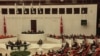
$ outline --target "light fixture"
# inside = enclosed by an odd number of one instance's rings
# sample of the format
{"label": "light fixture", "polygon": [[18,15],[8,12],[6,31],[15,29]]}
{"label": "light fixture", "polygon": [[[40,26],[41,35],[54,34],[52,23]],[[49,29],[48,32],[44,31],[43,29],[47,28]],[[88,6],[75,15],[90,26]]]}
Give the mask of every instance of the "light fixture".
{"label": "light fixture", "polygon": [[64,0],[59,0],[62,2],[64,2]]}

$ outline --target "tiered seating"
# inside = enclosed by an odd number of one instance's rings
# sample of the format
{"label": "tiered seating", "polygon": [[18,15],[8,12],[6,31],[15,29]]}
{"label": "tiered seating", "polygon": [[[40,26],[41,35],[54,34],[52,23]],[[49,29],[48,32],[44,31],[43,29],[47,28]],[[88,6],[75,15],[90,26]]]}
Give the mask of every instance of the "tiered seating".
{"label": "tiered seating", "polygon": [[[42,51],[41,54],[40,54],[37,52],[33,56],[100,56],[100,43],[97,44],[95,41],[95,44],[93,43],[92,44],[89,44],[89,43],[83,42],[82,45],[78,45],[78,43],[77,42],[73,42],[74,44],[71,47],[69,47],[69,43],[66,42],[66,44],[56,51],[54,50],[51,51],[51,50],[48,50],[48,53],[46,53],[45,54]],[[93,48],[94,50],[92,50]],[[94,48],[94,47],[96,47]],[[94,45],[93,44],[94,44]],[[92,48],[91,48],[92,47]]]}
{"label": "tiered seating", "polygon": [[[68,38],[72,38],[73,40],[72,44],[71,45],[71,46],[69,46],[70,44],[67,42],[66,43],[64,46],[63,44],[61,48],[57,50],[54,50],[50,51],[49,49],[48,53],[44,54],[46,55],[40,55],[42,54],[35,55],[35,54],[32,56],[100,56],[100,42],[96,40],[99,38],[100,38],[100,36],[96,36],[90,35],[92,36],[79,35],[75,36],[77,35],[70,35],[72,36],[67,36]],[[83,42],[82,43],[78,43],[78,42],[74,40],[78,38],[79,39],[84,39],[83,40]],[[86,40],[88,39],[92,39],[93,41],[93,43],[91,43],[88,41]],[[56,36],[51,36],[54,37]],[[37,54],[37,52],[35,53]],[[43,54],[43,52],[41,53]],[[64,37],[65,37],[65,36],[64,35]],[[80,38],[80,37],[81,37],[82,38]],[[60,38],[59,37],[59,39],[60,39]]]}

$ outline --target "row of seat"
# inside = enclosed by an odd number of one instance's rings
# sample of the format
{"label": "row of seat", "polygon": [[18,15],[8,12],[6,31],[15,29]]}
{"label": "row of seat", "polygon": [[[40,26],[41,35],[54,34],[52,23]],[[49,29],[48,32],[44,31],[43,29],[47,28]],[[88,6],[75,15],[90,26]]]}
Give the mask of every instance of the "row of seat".
{"label": "row of seat", "polygon": [[40,52],[42,53],[35,52],[37,53],[33,54],[33,56],[100,56],[100,43],[97,43],[95,40],[94,42],[90,44],[91,43],[88,43],[84,40],[82,44],[83,45],[78,46],[80,45],[76,42],[73,42],[72,47],[70,47],[68,42],[67,41],[65,45],[61,45],[63,46],[59,49],[57,50],[48,50],[48,53],[44,53],[44,51]]}
{"label": "row of seat", "polygon": [[48,37],[60,39],[63,37],[66,38],[75,38],[84,39],[82,38],[94,39],[95,37],[100,38],[100,36],[94,35],[86,36],[88,35],[80,35],[82,34],[78,35],[73,35],[75,34],[69,35],[61,35],[49,34]]}

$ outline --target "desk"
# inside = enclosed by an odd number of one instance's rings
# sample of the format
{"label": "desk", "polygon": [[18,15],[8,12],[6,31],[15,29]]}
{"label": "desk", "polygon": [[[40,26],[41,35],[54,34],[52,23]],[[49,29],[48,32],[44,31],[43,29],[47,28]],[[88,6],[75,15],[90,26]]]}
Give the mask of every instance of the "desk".
{"label": "desk", "polygon": [[45,40],[45,38],[46,38],[44,34],[20,34],[19,38],[24,41],[39,41],[41,38],[41,40]]}
{"label": "desk", "polygon": [[6,46],[7,50],[10,46],[11,50],[14,50],[14,47],[17,47],[17,50],[20,50],[21,46],[22,48],[23,46],[25,51],[30,44],[23,44],[19,45],[13,44],[14,45],[8,44],[6,44]]}

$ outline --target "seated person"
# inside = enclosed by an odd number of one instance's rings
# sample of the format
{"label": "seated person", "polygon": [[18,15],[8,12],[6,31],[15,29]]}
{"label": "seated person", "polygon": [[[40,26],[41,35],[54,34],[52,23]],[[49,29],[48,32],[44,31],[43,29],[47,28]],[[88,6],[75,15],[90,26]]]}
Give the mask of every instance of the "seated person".
{"label": "seated person", "polygon": [[17,40],[15,43],[15,45],[21,45],[22,43],[22,41],[21,40]]}
{"label": "seated person", "polygon": [[38,33],[40,34],[41,32],[39,29]]}
{"label": "seated person", "polygon": [[26,45],[27,44],[25,40],[23,44]]}
{"label": "seated person", "polygon": [[79,46],[77,42],[73,42],[72,49],[77,49]]}
{"label": "seated person", "polygon": [[87,43],[87,41],[83,41],[83,45],[82,43],[81,47],[80,51],[81,49],[80,54],[81,55],[82,55],[86,56],[90,54],[90,45],[91,44]]}
{"label": "seated person", "polygon": [[69,47],[69,43],[67,41],[65,47]]}
{"label": "seated person", "polygon": [[90,48],[94,53],[95,50],[98,46],[94,40],[93,43],[92,43]]}
{"label": "seated person", "polygon": [[44,33],[44,31],[41,31],[41,33]]}
{"label": "seated person", "polygon": [[31,31],[29,29],[27,33],[30,34],[31,34]]}
{"label": "seated person", "polygon": [[62,51],[67,52],[68,52],[69,48],[69,43],[67,41],[65,45],[63,49],[62,47]]}
{"label": "seated person", "polygon": [[26,34],[28,32],[24,31],[23,30],[22,34]]}
{"label": "seated person", "polygon": [[43,41],[41,39],[36,43],[41,46],[43,43]]}
{"label": "seated person", "polygon": [[9,46],[10,45],[14,45],[14,43],[10,41],[8,41]]}
{"label": "seated person", "polygon": [[85,43],[86,44],[84,40],[81,44],[81,48],[85,47]]}

